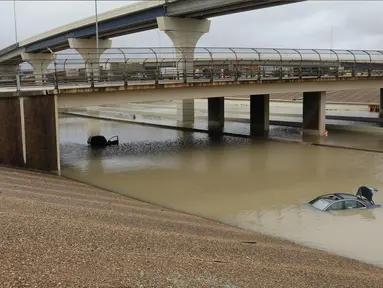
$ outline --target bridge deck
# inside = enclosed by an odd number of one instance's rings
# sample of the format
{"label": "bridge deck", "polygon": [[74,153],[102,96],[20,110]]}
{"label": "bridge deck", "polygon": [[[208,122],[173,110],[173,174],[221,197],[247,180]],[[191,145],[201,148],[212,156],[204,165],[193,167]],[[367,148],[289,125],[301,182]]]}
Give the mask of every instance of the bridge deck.
{"label": "bridge deck", "polygon": [[187,83],[183,83],[178,81],[168,81],[156,84],[155,81],[139,81],[131,82],[126,85],[123,83],[99,83],[93,88],[85,83],[82,85],[63,85],[56,89],[51,85],[36,87],[24,87],[24,89],[17,91],[13,88],[4,88],[0,90],[0,97],[21,96],[26,95],[30,96],[37,95],[59,95],[59,108],[65,108],[83,106],[99,105],[111,103],[144,102],[148,102],[164,100],[192,99],[222,97],[245,96],[256,94],[270,94],[315,91],[331,91],[365,89],[377,89],[383,87],[383,76],[373,76],[369,77],[350,77],[328,78],[290,79],[247,80],[237,81],[230,80],[222,81],[195,81]]}

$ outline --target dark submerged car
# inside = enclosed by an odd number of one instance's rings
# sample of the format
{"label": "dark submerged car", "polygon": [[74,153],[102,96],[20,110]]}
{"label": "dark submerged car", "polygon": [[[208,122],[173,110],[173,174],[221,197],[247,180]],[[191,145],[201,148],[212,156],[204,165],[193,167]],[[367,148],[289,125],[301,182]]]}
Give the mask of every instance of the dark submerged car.
{"label": "dark submerged car", "polygon": [[373,196],[378,190],[374,188],[370,188],[363,186],[361,186],[355,195],[346,193],[336,193],[323,195],[316,198],[309,202],[314,208],[324,211],[331,211],[351,209],[372,209],[382,206],[375,204],[373,200],[372,201]]}
{"label": "dark submerged car", "polygon": [[104,147],[114,145],[119,145],[119,140],[118,136],[114,136],[108,140],[103,136],[99,135],[95,136],[93,136],[89,137],[87,142],[89,146],[94,147]]}

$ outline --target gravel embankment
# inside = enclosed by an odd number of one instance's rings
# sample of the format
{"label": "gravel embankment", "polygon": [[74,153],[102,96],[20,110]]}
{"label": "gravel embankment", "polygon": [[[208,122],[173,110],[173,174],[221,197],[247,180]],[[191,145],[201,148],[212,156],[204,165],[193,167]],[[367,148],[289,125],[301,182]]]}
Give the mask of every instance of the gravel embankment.
{"label": "gravel embankment", "polygon": [[383,287],[383,270],[369,265],[293,244],[288,242],[141,202],[59,177],[0,167],[0,287],[195,287],[295,287]]}

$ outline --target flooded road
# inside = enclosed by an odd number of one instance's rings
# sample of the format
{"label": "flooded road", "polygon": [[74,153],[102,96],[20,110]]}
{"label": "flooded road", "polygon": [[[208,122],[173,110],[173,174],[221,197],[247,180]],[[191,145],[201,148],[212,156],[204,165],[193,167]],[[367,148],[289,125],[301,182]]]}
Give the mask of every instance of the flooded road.
{"label": "flooded road", "polygon": [[[357,259],[383,267],[383,228],[383,209],[326,213],[312,209],[306,203],[320,194],[335,192],[355,192],[360,185],[368,185],[380,189],[374,200],[383,205],[383,154],[377,153],[267,141],[225,136],[215,139],[204,133],[196,133],[73,117],[60,119],[62,175],[138,199],[248,229],[288,239],[301,244]],[[96,130],[107,137],[119,135],[121,145],[100,150],[91,150],[86,145],[88,132]],[[298,134],[292,127],[276,131],[282,138],[284,134]],[[238,123],[229,129],[244,129]]]}
{"label": "flooded road", "polygon": [[[89,111],[98,111],[102,114],[114,117],[123,117],[127,119],[131,119],[133,115],[137,115],[137,120],[144,121],[151,118],[172,119],[176,119],[176,103],[173,101],[159,101],[161,102],[141,103],[130,103],[119,105],[106,105],[102,106],[88,107]],[[357,122],[354,117],[360,117],[368,119],[374,119],[379,118],[378,113],[370,112],[367,105],[354,105],[332,104],[326,104],[326,117],[342,116],[347,118],[341,121],[334,119],[327,119],[326,124],[361,126],[374,126],[379,127],[380,124],[368,122]],[[302,118],[303,110],[302,103],[296,102],[276,102],[270,101],[270,118],[271,122],[276,121],[302,123]],[[225,99],[225,119],[228,121],[249,122],[250,101],[246,100],[237,100]],[[208,105],[206,99],[194,99],[195,117],[197,120],[207,118]]]}

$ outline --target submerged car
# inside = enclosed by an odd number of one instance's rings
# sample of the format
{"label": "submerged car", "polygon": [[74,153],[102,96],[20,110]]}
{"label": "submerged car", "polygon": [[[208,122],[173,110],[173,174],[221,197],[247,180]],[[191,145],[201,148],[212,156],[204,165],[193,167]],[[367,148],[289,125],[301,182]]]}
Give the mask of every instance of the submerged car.
{"label": "submerged car", "polygon": [[119,140],[118,136],[114,136],[108,140],[103,136],[99,135],[95,136],[93,136],[89,137],[87,142],[89,146],[94,147],[104,147],[114,145],[119,145]]}
{"label": "submerged car", "polygon": [[355,195],[346,193],[336,193],[323,195],[316,198],[309,202],[314,208],[324,211],[331,211],[351,209],[372,209],[382,206],[375,204],[373,200],[372,201],[373,196],[378,190],[374,188],[370,188],[363,186],[361,186]]}

